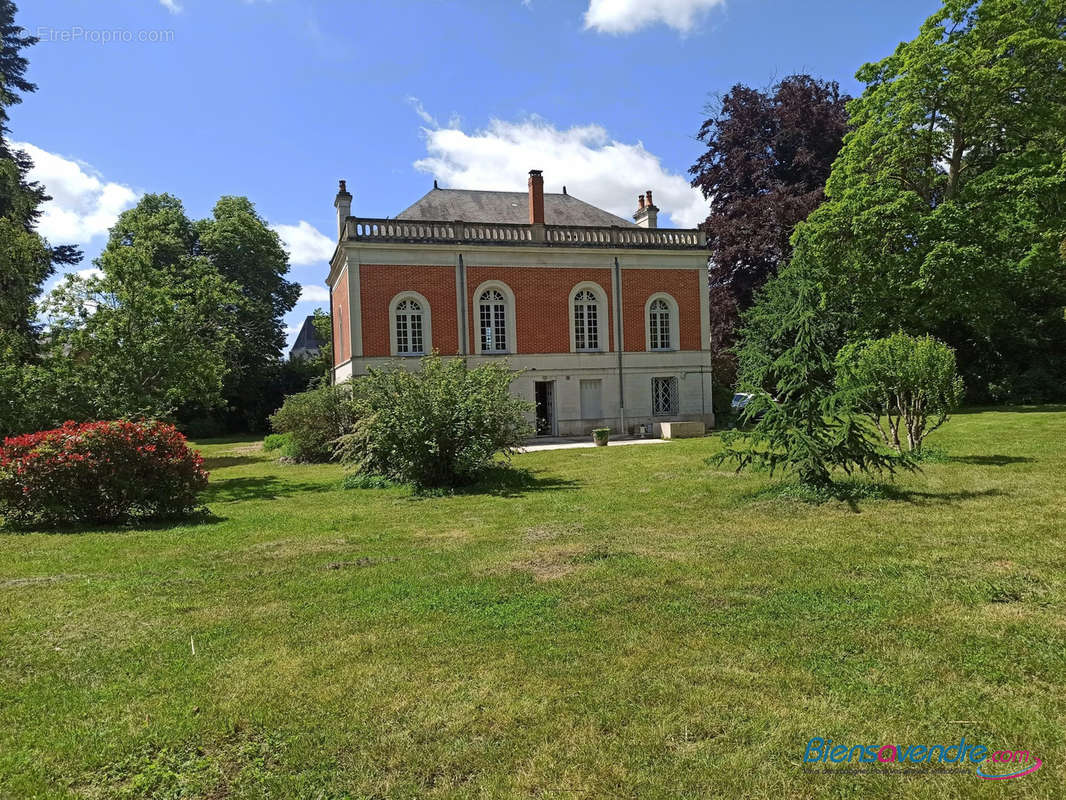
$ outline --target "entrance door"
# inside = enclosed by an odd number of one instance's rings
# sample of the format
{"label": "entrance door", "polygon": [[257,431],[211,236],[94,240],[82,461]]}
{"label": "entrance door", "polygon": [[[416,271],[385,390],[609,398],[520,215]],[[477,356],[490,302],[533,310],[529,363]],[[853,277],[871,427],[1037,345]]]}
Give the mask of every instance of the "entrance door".
{"label": "entrance door", "polygon": [[593,380],[580,380],[580,407],[582,420],[598,420],[602,418],[602,380],[597,379]]}
{"label": "entrance door", "polygon": [[536,416],[536,435],[541,436],[550,436],[555,434],[554,391],[554,381],[534,381]]}

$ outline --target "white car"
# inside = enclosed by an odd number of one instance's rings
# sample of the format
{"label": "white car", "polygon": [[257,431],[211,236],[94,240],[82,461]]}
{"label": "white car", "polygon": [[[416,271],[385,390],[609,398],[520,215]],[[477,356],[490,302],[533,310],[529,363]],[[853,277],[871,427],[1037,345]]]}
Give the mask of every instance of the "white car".
{"label": "white car", "polygon": [[731,410],[738,415],[748,404],[753,399],[754,395],[750,393],[736,393],[731,400]]}

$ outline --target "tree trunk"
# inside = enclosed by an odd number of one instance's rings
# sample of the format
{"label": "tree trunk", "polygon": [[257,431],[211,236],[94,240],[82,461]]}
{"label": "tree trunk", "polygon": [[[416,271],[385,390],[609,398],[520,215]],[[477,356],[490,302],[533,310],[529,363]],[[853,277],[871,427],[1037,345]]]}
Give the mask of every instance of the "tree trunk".
{"label": "tree trunk", "polygon": [[956,124],[952,142],[952,150],[949,164],[948,183],[945,198],[946,200],[954,197],[959,189],[959,178],[962,167],[962,161],[965,148],[965,140],[959,127]]}

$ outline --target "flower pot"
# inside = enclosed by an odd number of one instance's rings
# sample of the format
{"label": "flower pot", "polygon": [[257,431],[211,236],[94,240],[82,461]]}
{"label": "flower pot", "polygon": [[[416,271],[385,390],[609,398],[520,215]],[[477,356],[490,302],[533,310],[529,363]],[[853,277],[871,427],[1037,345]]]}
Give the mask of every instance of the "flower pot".
{"label": "flower pot", "polygon": [[609,438],[610,429],[606,428],[599,428],[592,431],[593,438],[596,446],[600,447],[607,446]]}

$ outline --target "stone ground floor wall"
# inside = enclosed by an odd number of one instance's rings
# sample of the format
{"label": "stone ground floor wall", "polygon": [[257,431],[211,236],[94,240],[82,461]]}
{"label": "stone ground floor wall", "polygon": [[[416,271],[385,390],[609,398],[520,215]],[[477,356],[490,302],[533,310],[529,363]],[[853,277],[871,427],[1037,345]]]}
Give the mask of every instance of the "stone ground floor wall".
{"label": "stone ground floor wall", "polygon": [[[349,360],[339,365],[334,368],[334,382],[339,383],[349,379],[353,376],[353,362]],[[362,373],[365,374],[365,369]]]}
{"label": "stone ground floor wall", "polygon": [[[512,385],[512,392],[533,404],[536,399],[538,382],[550,384],[552,425],[549,436],[584,436],[596,427],[608,427],[615,433],[637,433],[641,424],[654,435],[660,435],[660,422],[683,421],[702,421],[710,428],[714,426],[712,403],[712,380],[708,353],[699,351],[637,352],[623,354],[620,383],[618,353],[596,353],[521,355],[506,358],[510,367],[521,372]],[[653,380],[657,378],[674,378],[677,390],[676,414],[668,415],[653,414]],[[398,363],[415,369],[419,359],[366,358],[354,360],[338,367],[335,374],[338,381],[364,373],[368,366],[382,367]],[[471,366],[501,358],[497,356],[466,356]]]}

